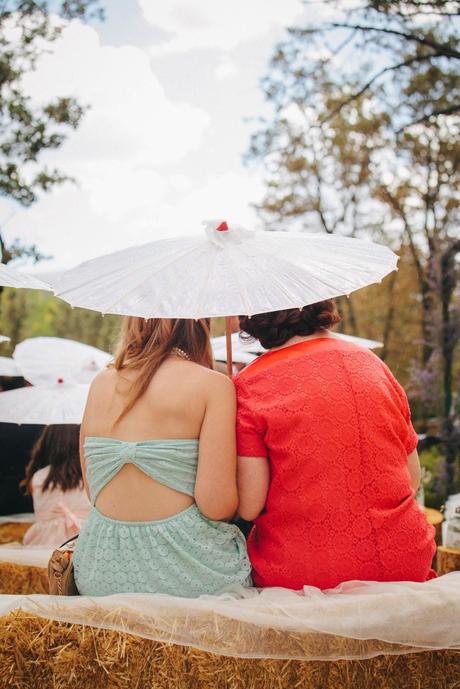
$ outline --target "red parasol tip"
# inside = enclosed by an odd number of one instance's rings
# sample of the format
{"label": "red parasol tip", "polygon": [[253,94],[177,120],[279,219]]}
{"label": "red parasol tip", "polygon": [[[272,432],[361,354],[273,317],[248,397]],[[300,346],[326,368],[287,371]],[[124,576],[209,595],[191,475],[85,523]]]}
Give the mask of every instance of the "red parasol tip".
{"label": "red parasol tip", "polygon": [[57,379],[57,383],[59,384],[63,384],[64,383],[64,379],[61,377]]}
{"label": "red parasol tip", "polygon": [[219,232],[226,232],[230,230],[226,221],[222,221],[217,227],[216,230]]}

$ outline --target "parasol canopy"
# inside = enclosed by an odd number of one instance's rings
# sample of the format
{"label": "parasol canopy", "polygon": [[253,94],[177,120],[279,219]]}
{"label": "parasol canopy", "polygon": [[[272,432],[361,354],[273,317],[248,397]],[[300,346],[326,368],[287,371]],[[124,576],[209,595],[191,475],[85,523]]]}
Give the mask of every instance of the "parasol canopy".
{"label": "parasol canopy", "polygon": [[46,283],[34,277],[3,264],[0,264],[0,286],[6,287],[38,289],[43,290],[50,291],[50,286]]}
{"label": "parasol canopy", "polygon": [[16,346],[13,356],[15,361],[23,376],[34,385],[48,385],[62,381],[67,384],[88,384],[100,370],[104,369],[111,360],[111,355],[95,347],[69,339],[54,337],[36,337],[27,339]]}
{"label": "parasol canopy", "polygon": [[[52,283],[55,294],[72,305],[107,313],[143,317],[192,319],[225,316],[248,315],[304,306],[351,292],[381,280],[396,268],[398,257],[388,248],[365,240],[320,234],[250,231],[236,225],[228,225],[225,220],[204,221],[204,234],[159,240],[106,255],[86,262],[63,274]],[[227,319],[227,365],[231,375],[231,351],[230,324]]]}
{"label": "parasol canopy", "polygon": [[6,423],[47,425],[56,424],[81,424],[89,389],[89,385],[57,384],[50,385],[30,386],[0,393],[0,422]]}
{"label": "parasol canopy", "polygon": [[397,256],[388,248],[365,240],[315,234],[295,234],[284,232],[263,232],[249,231],[222,221],[206,221],[204,234],[159,240],[92,259],[63,274],[52,284],[55,294],[72,305],[108,313],[142,317],[197,318],[253,314],[303,306],[351,292],[380,280],[397,267]]}

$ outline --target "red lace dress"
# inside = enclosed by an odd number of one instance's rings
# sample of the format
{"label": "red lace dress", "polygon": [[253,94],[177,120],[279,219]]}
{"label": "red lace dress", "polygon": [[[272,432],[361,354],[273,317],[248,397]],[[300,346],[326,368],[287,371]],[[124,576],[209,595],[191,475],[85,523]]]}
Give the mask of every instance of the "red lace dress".
{"label": "red lace dress", "polygon": [[405,393],[384,363],[370,351],[333,337],[310,340],[265,354],[241,372],[235,379],[238,399],[237,437],[239,456],[269,457],[271,477],[266,505],[249,535],[248,549],[253,568],[253,578],[257,586],[280,586],[295,589],[308,584],[325,590],[348,580],[394,581],[398,580],[423,581],[435,575],[430,568],[435,549],[434,530],[415,501],[407,466],[407,457],[417,446],[417,437],[410,421],[410,411]]}

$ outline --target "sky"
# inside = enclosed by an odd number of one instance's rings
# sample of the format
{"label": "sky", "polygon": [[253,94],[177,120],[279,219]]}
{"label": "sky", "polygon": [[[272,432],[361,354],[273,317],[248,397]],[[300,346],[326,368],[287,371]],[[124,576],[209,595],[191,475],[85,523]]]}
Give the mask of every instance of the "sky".
{"label": "sky", "polygon": [[[263,169],[243,164],[242,158],[256,125],[254,119],[269,112],[259,86],[276,43],[285,37],[285,27],[310,19],[310,11],[298,0],[233,0],[225,3],[212,0],[105,0],[106,21],[86,25],[78,21],[71,22],[46,56],[41,59],[36,70],[25,77],[24,88],[38,104],[59,96],[73,95],[90,107],[77,131],[71,131],[63,146],[44,155],[41,161],[73,177],[77,181],[54,188],[28,210],[0,198],[0,223],[8,241],[18,236],[24,243],[35,243],[43,253],[54,257],[40,266],[43,271],[65,269],[95,256],[162,237],[201,232],[201,220],[218,217],[253,228],[260,222],[251,205],[263,196]],[[315,10],[315,18],[328,10],[319,2]]]}

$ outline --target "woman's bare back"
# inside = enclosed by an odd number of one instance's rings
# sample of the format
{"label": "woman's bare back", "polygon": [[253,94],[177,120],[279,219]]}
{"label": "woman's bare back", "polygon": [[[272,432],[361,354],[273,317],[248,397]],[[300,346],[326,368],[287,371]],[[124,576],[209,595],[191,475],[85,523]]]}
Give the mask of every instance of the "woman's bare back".
{"label": "woman's bare back", "polygon": [[[172,356],[157,371],[144,394],[121,420],[117,420],[123,409],[130,386],[136,375],[136,371],[117,371],[112,368],[98,375],[92,385],[82,426],[82,452],[83,472],[85,476],[83,441],[88,436],[106,437],[132,442],[160,439],[199,439],[210,396],[215,387],[228,382],[222,375],[197,364]],[[120,520],[147,521],[167,518],[187,508],[194,502],[193,498],[163,485],[148,476],[133,464],[126,464],[102,490],[97,497],[96,506],[103,515]]]}

